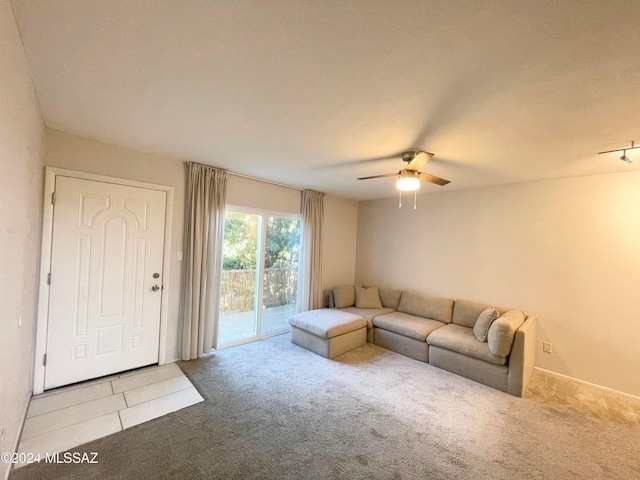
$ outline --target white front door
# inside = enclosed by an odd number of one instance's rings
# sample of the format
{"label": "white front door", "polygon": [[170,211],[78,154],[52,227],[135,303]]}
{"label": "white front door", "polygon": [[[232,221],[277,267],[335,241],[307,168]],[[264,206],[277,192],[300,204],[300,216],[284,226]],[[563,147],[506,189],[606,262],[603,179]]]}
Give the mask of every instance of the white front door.
{"label": "white front door", "polygon": [[162,191],[61,176],[56,176],[53,225],[50,290],[45,373],[45,389],[51,388],[147,365],[158,363],[166,197],[166,192]]}

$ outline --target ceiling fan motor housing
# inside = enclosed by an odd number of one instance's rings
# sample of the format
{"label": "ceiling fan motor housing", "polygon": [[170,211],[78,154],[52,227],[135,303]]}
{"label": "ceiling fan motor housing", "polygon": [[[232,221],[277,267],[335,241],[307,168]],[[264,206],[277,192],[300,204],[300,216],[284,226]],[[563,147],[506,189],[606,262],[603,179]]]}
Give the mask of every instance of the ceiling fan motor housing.
{"label": "ceiling fan motor housing", "polygon": [[403,152],[402,156],[402,160],[408,163],[410,163],[415,157],[420,152],[416,151],[406,151],[408,152]]}

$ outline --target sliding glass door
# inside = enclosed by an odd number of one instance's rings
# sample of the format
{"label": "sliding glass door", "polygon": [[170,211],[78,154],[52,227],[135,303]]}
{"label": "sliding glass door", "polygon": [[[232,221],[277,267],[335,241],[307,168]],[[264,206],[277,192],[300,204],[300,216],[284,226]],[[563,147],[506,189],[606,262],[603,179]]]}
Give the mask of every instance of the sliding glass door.
{"label": "sliding glass door", "polygon": [[218,330],[218,348],[246,342],[289,331],[288,319],[297,309],[298,260],[300,243],[300,217],[230,208],[226,211],[220,314]]}
{"label": "sliding glass door", "polygon": [[218,331],[218,347],[228,344],[241,342],[257,335],[256,310],[256,285],[258,281],[259,233],[261,226],[261,216],[238,212],[227,211],[225,217],[225,225],[223,255],[223,266],[221,290],[220,313]]}
{"label": "sliding glass door", "polygon": [[298,259],[300,240],[300,221],[296,218],[290,218],[269,216],[264,219],[265,224],[264,233],[264,267],[262,289],[262,304],[261,331],[263,335],[274,334],[289,330],[288,318],[296,312],[297,304],[298,269],[299,264]]}

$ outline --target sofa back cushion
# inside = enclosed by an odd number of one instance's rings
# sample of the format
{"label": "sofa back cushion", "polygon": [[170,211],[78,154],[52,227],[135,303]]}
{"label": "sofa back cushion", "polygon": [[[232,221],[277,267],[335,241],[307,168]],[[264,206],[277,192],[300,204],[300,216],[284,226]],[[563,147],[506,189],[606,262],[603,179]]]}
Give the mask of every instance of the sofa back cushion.
{"label": "sofa back cushion", "polygon": [[399,305],[402,293],[402,290],[382,289],[382,287],[379,291],[380,299],[383,307],[387,308],[391,308],[395,310],[398,310]]}
{"label": "sofa back cushion", "polygon": [[355,286],[355,305],[357,308],[368,309],[381,309],[382,305],[380,299],[379,292],[378,288],[374,286],[370,287],[363,287]]}
{"label": "sofa back cushion", "polygon": [[355,302],[355,286],[351,285],[347,285],[345,286],[339,286],[333,288],[333,293],[334,303],[336,308],[344,308],[354,306]]}
{"label": "sofa back cushion", "polygon": [[492,307],[486,304],[456,299],[453,311],[452,323],[466,327],[473,328],[480,313],[487,308]]}
{"label": "sofa back cushion", "polygon": [[525,321],[525,315],[519,310],[509,310],[494,321],[489,329],[487,342],[489,349],[494,355],[501,357],[507,357],[510,353],[516,332]]}
{"label": "sofa back cushion", "polygon": [[446,323],[451,323],[454,301],[450,299],[417,294],[412,292],[403,291],[400,301],[398,311],[426,318],[440,321]]}

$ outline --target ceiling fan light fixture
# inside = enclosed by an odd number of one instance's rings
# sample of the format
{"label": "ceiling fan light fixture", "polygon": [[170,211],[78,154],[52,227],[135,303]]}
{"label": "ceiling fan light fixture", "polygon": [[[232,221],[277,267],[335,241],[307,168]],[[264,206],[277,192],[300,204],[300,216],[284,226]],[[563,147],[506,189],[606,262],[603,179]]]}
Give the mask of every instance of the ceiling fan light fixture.
{"label": "ceiling fan light fixture", "polygon": [[414,191],[420,189],[420,181],[417,172],[413,171],[403,170],[400,174],[399,178],[397,182],[397,186],[398,190],[405,191]]}

